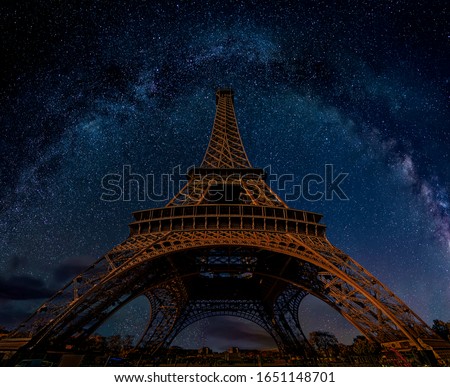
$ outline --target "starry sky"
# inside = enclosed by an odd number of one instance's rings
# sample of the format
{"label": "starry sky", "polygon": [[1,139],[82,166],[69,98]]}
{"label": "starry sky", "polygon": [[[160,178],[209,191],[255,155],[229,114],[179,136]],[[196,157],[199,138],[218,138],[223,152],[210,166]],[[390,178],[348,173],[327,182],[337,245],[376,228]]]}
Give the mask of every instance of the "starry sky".
{"label": "starry sky", "polygon": [[[226,1],[43,1],[2,2],[0,6],[1,51],[0,108],[1,131],[0,144],[0,324],[11,329],[81,270],[127,237],[131,211],[165,205],[147,200],[101,201],[103,175],[120,172],[128,164],[134,173],[159,175],[200,163],[207,145],[215,113],[214,93],[217,87],[230,86],[234,88],[236,114],[247,153],[254,167],[270,167],[273,174],[292,174],[297,185],[307,173],[323,174],[325,164],[333,164],[335,172],[349,173],[341,186],[349,200],[288,201],[290,207],[323,213],[329,240],[359,262],[399,296],[430,325],[435,318],[450,321],[450,146],[448,5],[443,1],[400,0],[360,1]],[[274,344],[261,329],[240,319],[203,320],[181,334],[176,343],[187,346],[208,345],[219,350],[238,343],[248,347],[270,347]],[[357,333],[336,313],[308,298],[300,310],[306,332],[319,329],[332,331],[344,342]],[[139,299],[107,324],[136,333],[148,315],[145,302]]]}

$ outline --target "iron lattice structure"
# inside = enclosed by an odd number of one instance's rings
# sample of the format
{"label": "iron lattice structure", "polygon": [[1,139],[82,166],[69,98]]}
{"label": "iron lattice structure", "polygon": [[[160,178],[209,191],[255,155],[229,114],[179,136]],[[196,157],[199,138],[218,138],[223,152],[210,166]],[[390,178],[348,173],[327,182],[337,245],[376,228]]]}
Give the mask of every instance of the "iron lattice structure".
{"label": "iron lattice structure", "polygon": [[29,348],[64,348],[68,343],[75,345],[90,336],[111,316],[132,300],[143,295],[149,299],[151,310],[148,325],[137,346],[151,354],[168,347],[175,337],[190,324],[207,317],[230,315],[250,320],[265,329],[273,338],[280,350],[288,354],[303,354],[307,343],[300,326],[299,307],[305,295],[312,294],[334,308],[370,340],[386,345],[407,346],[421,350],[433,350],[437,357],[442,343],[422,320],[390,290],[354,260],[329,242],[319,214],[289,208],[266,184],[263,170],[252,167],[245,152],[236,121],[232,89],[219,89],[216,94],[216,113],[210,141],[201,166],[190,170],[188,183],[165,207],[134,212],[129,237],[90,266],[47,301],[14,332],[14,336],[30,335]]}

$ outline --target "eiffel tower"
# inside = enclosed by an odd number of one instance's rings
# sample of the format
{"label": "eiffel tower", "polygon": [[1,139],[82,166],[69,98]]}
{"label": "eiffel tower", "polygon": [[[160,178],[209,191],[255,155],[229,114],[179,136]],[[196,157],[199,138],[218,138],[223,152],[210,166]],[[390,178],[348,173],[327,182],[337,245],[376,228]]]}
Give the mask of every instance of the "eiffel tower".
{"label": "eiffel tower", "polygon": [[216,93],[216,112],[209,144],[200,167],[188,171],[188,182],[165,207],[134,212],[128,238],[99,259],[50,298],[13,333],[13,338],[26,335],[30,338],[24,349],[33,350],[77,346],[97,330],[105,321],[128,303],[143,295],[149,300],[151,311],[148,324],[136,347],[149,354],[155,354],[167,348],[178,334],[194,322],[213,316],[236,316],[256,323],[269,333],[281,351],[286,354],[304,354],[308,343],[302,331],[299,307],[305,296],[311,294],[334,308],[371,341],[396,349],[410,348],[418,352],[432,353],[441,362],[448,360],[444,344],[422,320],[390,290],[354,260],[329,242],[319,214],[289,208],[266,183],[264,170],[252,167],[245,151],[238,128],[234,108],[234,95],[232,89],[219,89]]}

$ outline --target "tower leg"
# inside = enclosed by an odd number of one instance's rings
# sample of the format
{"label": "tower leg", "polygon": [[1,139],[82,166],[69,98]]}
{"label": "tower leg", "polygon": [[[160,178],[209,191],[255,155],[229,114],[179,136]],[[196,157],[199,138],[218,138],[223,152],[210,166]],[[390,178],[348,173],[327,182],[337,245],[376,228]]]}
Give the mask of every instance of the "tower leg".
{"label": "tower leg", "polygon": [[300,326],[298,315],[300,302],[309,293],[291,286],[288,286],[277,298],[273,305],[273,329],[278,330],[283,338],[283,352],[290,355],[299,356],[306,359],[311,353],[309,344]]}
{"label": "tower leg", "polygon": [[144,333],[137,344],[136,348],[140,348],[150,355],[154,355],[156,352],[170,344],[168,339],[173,331],[177,321],[180,317],[186,305],[186,294],[181,284],[176,281],[172,281],[163,287],[160,287],[147,292],[147,297],[150,301],[151,311],[150,321]]}

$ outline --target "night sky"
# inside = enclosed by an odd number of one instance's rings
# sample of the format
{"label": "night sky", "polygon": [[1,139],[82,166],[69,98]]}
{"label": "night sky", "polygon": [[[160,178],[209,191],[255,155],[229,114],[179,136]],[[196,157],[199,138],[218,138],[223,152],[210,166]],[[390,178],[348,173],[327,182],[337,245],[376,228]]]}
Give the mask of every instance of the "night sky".
{"label": "night sky", "polygon": [[[337,1],[281,1],[277,2],[201,1],[184,2],[124,1],[2,1],[0,6],[1,50],[0,118],[1,122],[0,152],[0,324],[11,329],[81,270],[127,237],[131,211],[165,205],[148,200],[101,201],[103,175],[122,172],[124,165],[130,165],[133,173],[169,173],[180,164],[182,170],[200,163],[207,145],[215,113],[215,88],[234,87],[236,115],[246,150],[254,167],[270,167],[273,174],[292,174],[297,185],[307,173],[324,174],[324,164],[333,164],[335,172],[349,173],[341,186],[350,200],[289,201],[288,206],[323,213],[329,240],[369,270],[431,325],[433,319],[450,320],[450,169],[449,54],[448,5],[443,1]],[[270,347],[274,344],[261,329],[241,319],[217,319],[198,322],[174,342],[186,346],[208,345],[219,350],[237,343],[244,347]],[[301,310],[306,332],[319,329],[333,332],[346,343],[358,333],[337,314],[308,298]],[[134,334],[143,328],[148,311],[140,300],[112,320],[102,332],[112,332],[115,326]]]}

